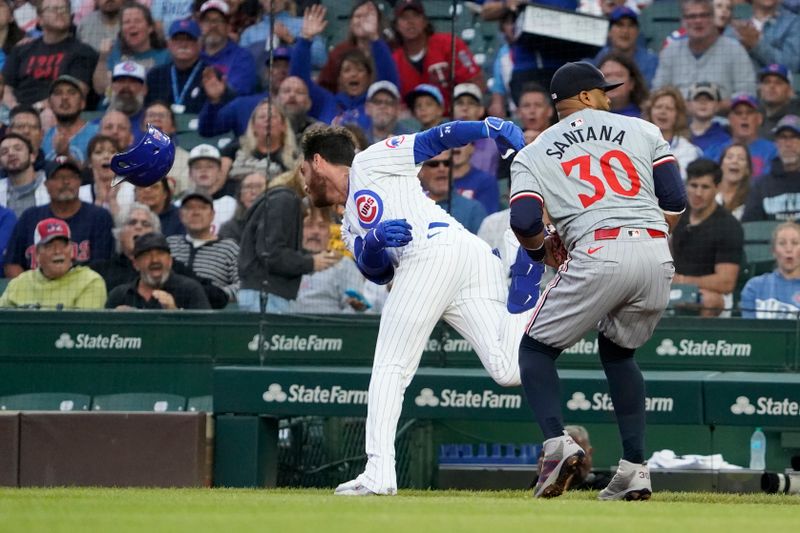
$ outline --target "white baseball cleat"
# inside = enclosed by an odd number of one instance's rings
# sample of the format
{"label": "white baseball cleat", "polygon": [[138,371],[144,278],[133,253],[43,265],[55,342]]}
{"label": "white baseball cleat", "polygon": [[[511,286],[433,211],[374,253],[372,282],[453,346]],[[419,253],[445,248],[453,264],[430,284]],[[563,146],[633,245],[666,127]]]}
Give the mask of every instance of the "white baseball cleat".
{"label": "white baseball cleat", "polygon": [[646,463],[638,464],[621,459],[616,473],[606,488],[599,493],[598,499],[603,500],[623,500],[630,501],[647,500],[651,498],[652,490],[649,469]]}
{"label": "white baseball cleat", "polygon": [[376,492],[366,487],[362,482],[362,476],[360,476],[355,479],[341,484],[337,486],[334,492],[334,495],[341,496],[365,496],[388,495],[393,495],[397,492],[393,490],[388,490],[384,492]]}
{"label": "white baseball cleat", "polygon": [[544,456],[542,466],[534,492],[535,497],[553,498],[559,496],[568,488],[573,476],[583,463],[585,456],[585,452],[566,432],[561,436],[549,439],[544,442]]}

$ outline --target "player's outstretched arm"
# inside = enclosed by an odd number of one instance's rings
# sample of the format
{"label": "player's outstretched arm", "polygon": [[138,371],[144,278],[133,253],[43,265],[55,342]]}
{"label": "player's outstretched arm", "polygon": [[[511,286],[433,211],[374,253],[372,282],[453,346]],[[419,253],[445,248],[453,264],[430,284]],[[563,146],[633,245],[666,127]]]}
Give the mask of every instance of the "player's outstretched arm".
{"label": "player's outstretched arm", "polygon": [[495,117],[489,117],[483,121],[454,121],[445,123],[420,133],[415,137],[414,152],[415,164],[421,163],[448,149],[460,147],[482,138],[491,138],[495,140],[504,159],[524,146],[524,136],[520,128],[511,122]]}
{"label": "player's outstretched arm", "polygon": [[394,270],[387,252],[386,248],[406,246],[412,240],[411,227],[404,219],[391,219],[383,221],[367,233],[364,238],[356,237],[354,244],[354,249],[358,268],[369,280],[381,285],[388,283],[393,278]]}

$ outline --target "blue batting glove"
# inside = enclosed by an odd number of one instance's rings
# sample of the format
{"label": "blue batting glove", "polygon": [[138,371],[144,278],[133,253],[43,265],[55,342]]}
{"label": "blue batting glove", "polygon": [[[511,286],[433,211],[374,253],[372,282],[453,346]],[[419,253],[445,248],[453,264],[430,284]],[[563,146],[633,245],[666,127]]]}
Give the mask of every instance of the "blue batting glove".
{"label": "blue batting glove", "polygon": [[505,121],[496,117],[488,117],[483,121],[487,128],[488,137],[494,139],[498,147],[502,159],[506,159],[521,149],[525,146],[523,131],[511,121]]}
{"label": "blue batting glove", "polygon": [[393,219],[380,222],[377,226],[368,232],[365,238],[365,246],[374,249],[401,247],[407,245],[412,239],[411,226],[407,223],[405,219]]}

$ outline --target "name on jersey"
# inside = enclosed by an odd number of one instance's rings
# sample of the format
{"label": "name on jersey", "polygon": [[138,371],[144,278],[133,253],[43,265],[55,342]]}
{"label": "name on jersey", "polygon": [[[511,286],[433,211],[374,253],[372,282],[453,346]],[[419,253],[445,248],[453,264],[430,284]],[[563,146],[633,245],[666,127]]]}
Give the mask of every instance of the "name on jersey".
{"label": "name on jersey", "polygon": [[565,151],[573,145],[589,141],[606,141],[616,143],[622,146],[626,132],[622,130],[615,131],[613,127],[609,126],[601,126],[599,132],[592,126],[575,129],[571,131],[562,133],[563,142],[559,140],[555,141],[551,147],[547,148],[546,154],[555,157],[560,160],[563,156]]}

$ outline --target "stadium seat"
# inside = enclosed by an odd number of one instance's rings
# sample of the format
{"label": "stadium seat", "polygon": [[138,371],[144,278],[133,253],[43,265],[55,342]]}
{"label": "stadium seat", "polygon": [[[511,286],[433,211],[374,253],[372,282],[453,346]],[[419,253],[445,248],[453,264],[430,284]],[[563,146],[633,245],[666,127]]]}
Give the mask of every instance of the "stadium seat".
{"label": "stadium seat", "polygon": [[161,393],[123,393],[119,394],[115,394],[95,396],[92,403],[92,411],[140,411],[167,412],[184,411],[186,404],[186,398],[177,395]]}
{"label": "stadium seat", "polygon": [[4,278],[0,278],[0,295],[4,292],[7,286],[10,281],[10,279],[3,277]]}
{"label": "stadium seat", "polygon": [[673,31],[679,29],[681,25],[681,17],[679,3],[677,0],[660,0],[655,2],[643,9],[639,17],[639,22],[642,35],[645,39],[647,46],[655,51],[659,51],[665,38]]}
{"label": "stadium seat", "polygon": [[202,412],[213,413],[213,395],[205,395],[207,396],[190,397],[187,402],[187,412]]}
{"label": "stadium seat", "polygon": [[51,411],[88,411],[91,401],[90,396],[76,393],[29,393],[27,394],[22,394],[0,397],[0,410]]}
{"label": "stadium seat", "polygon": [[744,235],[744,240],[745,244],[769,244],[771,241],[773,230],[782,222],[778,221],[753,221],[741,223]]}
{"label": "stadium seat", "polygon": [[193,132],[197,130],[197,121],[198,115],[194,114],[186,113],[183,113],[175,115],[175,122],[176,130],[179,134],[186,132]]}

